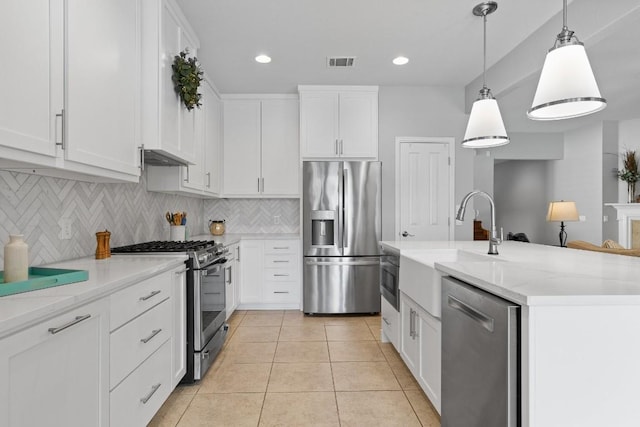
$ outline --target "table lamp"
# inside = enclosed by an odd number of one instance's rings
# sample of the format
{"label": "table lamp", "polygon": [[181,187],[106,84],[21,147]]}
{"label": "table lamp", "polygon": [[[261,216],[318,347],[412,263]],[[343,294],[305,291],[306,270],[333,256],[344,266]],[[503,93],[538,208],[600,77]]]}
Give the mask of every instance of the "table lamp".
{"label": "table lamp", "polygon": [[559,237],[561,247],[566,247],[567,234],[565,230],[564,221],[578,221],[579,217],[575,202],[562,200],[560,201],[550,201],[547,216],[547,221],[561,222]]}

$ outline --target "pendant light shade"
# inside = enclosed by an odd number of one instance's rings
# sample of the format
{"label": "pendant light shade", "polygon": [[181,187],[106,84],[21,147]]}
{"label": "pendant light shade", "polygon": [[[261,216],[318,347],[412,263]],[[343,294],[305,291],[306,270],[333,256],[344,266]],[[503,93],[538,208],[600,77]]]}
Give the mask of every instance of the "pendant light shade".
{"label": "pendant light shade", "polygon": [[585,50],[584,46],[566,26],[566,0],[564,0],[564,24],[562,32],[558,34],[555,45],[547,54],[531,108],[527,112],[528,118],[535,120],[557,120],[578,117],[597,112],[606,107],[606,101],[601,95]]}
{"label": "pendant light shade", "polygon": [[510,142],[502,118],[497,102],[486,85],[486,16],[497,9],[497,2],[485,2],[474,7],[473,12],[474,16],[482,16],[484,24],[484,40],[483,87],[480,91],[480,96],[473,104],[462,145],[464,148],[490,148],[504,145]]}

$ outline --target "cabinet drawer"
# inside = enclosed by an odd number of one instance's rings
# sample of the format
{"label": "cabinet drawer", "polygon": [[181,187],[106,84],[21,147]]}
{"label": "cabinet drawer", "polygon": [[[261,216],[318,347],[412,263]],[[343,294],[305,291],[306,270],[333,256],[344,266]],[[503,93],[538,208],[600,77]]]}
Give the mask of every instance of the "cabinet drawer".
{"label": "cabinet drawer", "polygon": [[141,315],[111,334],[110,341],[110,388],[114,387],[144,360],[170,338],[172,325],[171,308],[171,300],[166,300],[159,305]]}
{"label": "cabinet drawer", "polygon": [[158,410],[171,392],[171,352],[170,341],[167,341],[115,389],[110,393],[110,426],[142,426],[147,424]]}
{"label": "cabinet drawer", "polygon": [[382,298],[381,307],[381,323],[382,331],[389,340],[397,350],[399,348],[398,344],[399,332],[399,312],[384,298]]}
{"label": "cabinet drawer", "polygon": [[298,289],[298,284],[290,282],[288,283],[276,283],[270,282],[264,284],[263,293],[263,301],[267,303],[295,303],[299,302]]}
{"label": "cabinet drawer", "polygon": [[296,269],[269,269],[264,271],[264,280],[270,282],[293,282],[298,281],[298,275]]}
{"label": "cabinet drawer", "polygon": [[113,294],[110,298],[111,304],[110,330],[112,331],[147,310],[161,302],[169,297],[171,292],[171,272],[166,272],[145,280],[137,284]]}
{"label": "cabinet drawer", "polygon": [[264,250],[266,255],[273,254],[298,254],[298,241],[294,240],[266,240],[264,243]]}
{"label": "cabinet drawer", "polygon": [[265,260],[264,267],[268,269],[274,268],[281,269],[295,269],[297,266],[298,254],[280,254],[278,255],[265,255],[264,262]]}

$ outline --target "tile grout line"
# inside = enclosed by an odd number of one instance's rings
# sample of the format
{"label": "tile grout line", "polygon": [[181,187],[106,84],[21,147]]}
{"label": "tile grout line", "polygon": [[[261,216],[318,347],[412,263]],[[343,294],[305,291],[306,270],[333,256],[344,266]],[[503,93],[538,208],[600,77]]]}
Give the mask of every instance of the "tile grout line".
{"label": "tile grout line", "polygon": [[331,372],[332,381],[333,387],[334,399],[336,406],[336,412],[338,420],[338,426],[341,427],[342,423],[340,415],[340,409],[338,403],[337,395],[337,391],[335,383],[335,379],[333,369],[333,361],[332,361],[327,332],[326,329],[327,324],[324,324],[323,327],[325,333],[325,337],[326,341],[325,341],[327,348],[327,352],[329,359],[329,364]]}
{"label": "tile grout line", "polygon": [[280,334],[282,329],[282,325],[283,319],[279,328],[278,335],[276,338],[276,349],[273,356],[266,385],[262,403],[259,416],[258,421],[257,427],[259,426],[262,419],[264,408],[266,401],[268,391],[274,364],[275,356],[277,349],[279,341]]}

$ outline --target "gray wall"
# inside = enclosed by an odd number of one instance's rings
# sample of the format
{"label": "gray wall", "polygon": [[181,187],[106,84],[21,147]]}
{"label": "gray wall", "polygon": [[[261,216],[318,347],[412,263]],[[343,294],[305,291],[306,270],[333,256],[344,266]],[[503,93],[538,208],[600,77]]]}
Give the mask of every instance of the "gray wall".
{"label": "gray wall", "polygon": [[546,216],[549,198],[547,193],[549,176],[548,169],[548,162],[540,160],[510,160],[512,161],[496,162],[494,173],[494,196],[496,207],[496,221],[498,229],[502,226],[505,240],[509,232],[517,233],[524,232],[532,243],[547,243],[545,238],[547,229],[552,228],[558,233],[557,223],[546,223]]}
{"label": "gray wall", "polygon": [[[468,117],[464,112],[464,87],[404,87],[382,86],[379,90],[379,158],[382,162],[382,191],[383,195],[382,210],[383,223],[382,232],[384,240],[397,240],[394,235],[395,217],[395,138],[399,136],[414,137],[454,137],[456,148],[455,202],[457,203],[473,186],[473,164],[474,150],[463,149],[459,146],[465,130]],[[472,221],[469,219],[456,228],[455,236],[456,240],[472,240]]]}

